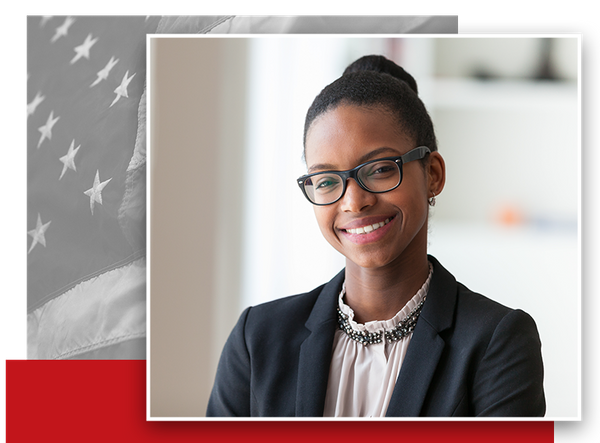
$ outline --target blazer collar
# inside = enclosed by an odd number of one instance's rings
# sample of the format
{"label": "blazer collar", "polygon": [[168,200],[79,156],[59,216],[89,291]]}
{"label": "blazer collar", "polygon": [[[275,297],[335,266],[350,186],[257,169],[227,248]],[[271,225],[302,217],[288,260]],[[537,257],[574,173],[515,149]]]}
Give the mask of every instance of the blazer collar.
{"label": "blazer collar", "polygon": [[453,315],[456,302],[457,286],[457,282],[453,275],[442,266],[433,256],[429,255],[428,258],[433,266],[433,273],[426,301],[421,312],[420,317],[430,324],[433,329],[440,332],[451,327],[453,323]]}
{"label": "blazer collar", "polygon": [[304,326],[312,332],[302,344],[300,348],[296,400],[296,416],[312,417],[323,416],[325,399],[332,353],[334,335],[337,325],[336,309],[338,296],[345,277],[345,270],[341,270],[331,281],[324,285]]}
{"label": "blazer collar", "polygon": [[415,328],[392,395],[387,411],[385,416],[408,417],[414,417],[419,416],[429,386],[445,346],[444,341],[438,333],[452,326],[456,301],[457,283],[454,277],[433,257],[429,255],[429,259],[433,266],[433,274],[426,300]]}

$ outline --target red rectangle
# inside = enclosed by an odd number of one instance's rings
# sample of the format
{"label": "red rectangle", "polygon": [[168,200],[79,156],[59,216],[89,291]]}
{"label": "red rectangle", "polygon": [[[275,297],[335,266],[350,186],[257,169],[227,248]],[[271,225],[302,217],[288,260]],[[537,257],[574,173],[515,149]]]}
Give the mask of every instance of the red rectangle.
{"label": "red rectangle", "polygon": [[547,443],[554,441],[554,422],[397,422],[357,422],[347,421],[329,422],[284,421],[222,422],[206,421],[166,422],[146,421],[146,362],[142,360],[85,360],[73,361],[9,360],[6,364],[6,433],[8,442],[56,441],[67,442],[75,441],[96,442],[124,441],[159,442],[194,442],[217,438],[220,442],[235,441],[249,441],[297,443],[316,441],[399,441],[481,443],[504,443],[508,442]]}

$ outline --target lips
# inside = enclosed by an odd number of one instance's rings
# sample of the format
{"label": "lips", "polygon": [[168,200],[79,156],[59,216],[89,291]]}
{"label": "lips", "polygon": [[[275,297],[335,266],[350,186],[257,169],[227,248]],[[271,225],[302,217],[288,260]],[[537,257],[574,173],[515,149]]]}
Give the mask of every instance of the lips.
{"label": "lips", "polygon": [[389,230],[391,225],[395,222],[396,216],[374,216],[356,220],[339,229],[339,231],[343,237],[356,244],[364,244],[376,242],[383,238]]}

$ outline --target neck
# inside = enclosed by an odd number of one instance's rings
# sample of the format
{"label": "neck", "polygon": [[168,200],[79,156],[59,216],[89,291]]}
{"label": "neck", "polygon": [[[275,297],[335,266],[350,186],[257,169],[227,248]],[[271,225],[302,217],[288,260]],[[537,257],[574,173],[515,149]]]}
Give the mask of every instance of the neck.
{"label": "neck", "polygon": [[348,260],[346,262],[345,282],[346,290],[345,303],[353,309],[355,315],[354,320],[360,323],[377,320],[387,320],[395,316],[418,291],[426,280],[429,273],[429,267],[426,253],[422,253],[417,256],[398,257],[398,260],[384,267],[375,269],[363,268]]}

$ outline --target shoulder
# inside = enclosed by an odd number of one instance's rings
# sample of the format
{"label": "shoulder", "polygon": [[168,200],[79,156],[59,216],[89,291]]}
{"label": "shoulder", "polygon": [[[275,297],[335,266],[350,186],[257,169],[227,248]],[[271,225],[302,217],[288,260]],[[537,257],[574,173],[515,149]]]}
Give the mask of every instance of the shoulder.
{"label": "shoulder", "polygon": [[531,317],[523,311],[506,306],[470,289],[465,285],[457,281],[451,273],[447,270],[433,257],[428,256],[434,267],[434,272],[428,295],[429,308],[423,312],[438,331],[444,330],[452,325],[487,329],[493,328],[504,319],[509,320],[532,322]]}
{"label": "shoulder", "polygon": [[456,320],[461,321],[469,318],[471,323],[478,324],[482,326],[486,325],[490,326],[499,323],[505,316],[511,316],[522,317],[520,315],[529,316],[522,311],[511,308],[471,290],[461,283],[457,283],[456,314]]}
{"label": "shoulder", "polygon": [[276,341],[280,339],[289,340],[292,336],[297,337],[303,335],[306,324],[325,285],[322,285],[308,292],[285,297],[253,306],[247,309],[245,324],[245,334],[249,343],[260,343]]}
{"label": "shoulder", "polygon": [[530,315],[521,310],[508,307],[470,289],[458,281],[434,258],[430,256],[430,260],[434,266],[434,274],[427,301],[421,314],[432,327],[448,339],[458,340],[462,343],[486,347],[487,343],[497,334],[501,333],[506,337],[525,339],[517,336],[525,331],[534,342],[539,343],[537,329],[534,321]]}
{"label": "shoulder", "polygon": [[344,277],[344,269],[329,282],[308,292],[282,298],[251,307],[245,313],[246,317],[244,321],[245,335],[254,342],[266,340],[270,342],[278,340],[282,341],[289,340],[293,337],[294,341],[301,339],[313,328],[324,323],[335,322],[336,316],[335,306]]}
{"label": "shoulder", "polygon": [[543,416],[545,412],[545,399],[543,387],[544,372],[541,351],[541,342],[536,324],[530,315],[519,309],[512,309],[458,284],[455,326],[448,336],[450,345],[460,356],[467,356],[471,377],[471,414],[482,416]]}
{"label": "shoulder", "polygon": [[472,291],[462,284],[457,282],[457,301],[455,314],[457,326],[465,326],[472,330],[487,330],[493,333],[500,326],[530,327],[535,329],[535,323],[532,317],[524,311],[506,306],[476,292]]}
{"label": "shoulder", "polygon": [[471,290],[462,284],[458,282],[453,326],[441,333],[452,346],[472,356],[477,360],[488,358],[492,355],[501,356],[501,360],[506,361],[509,355],[533,356],[538,354],[541,347],[541,343],[536,323],[530,315],[522,310],[509,307]]}

